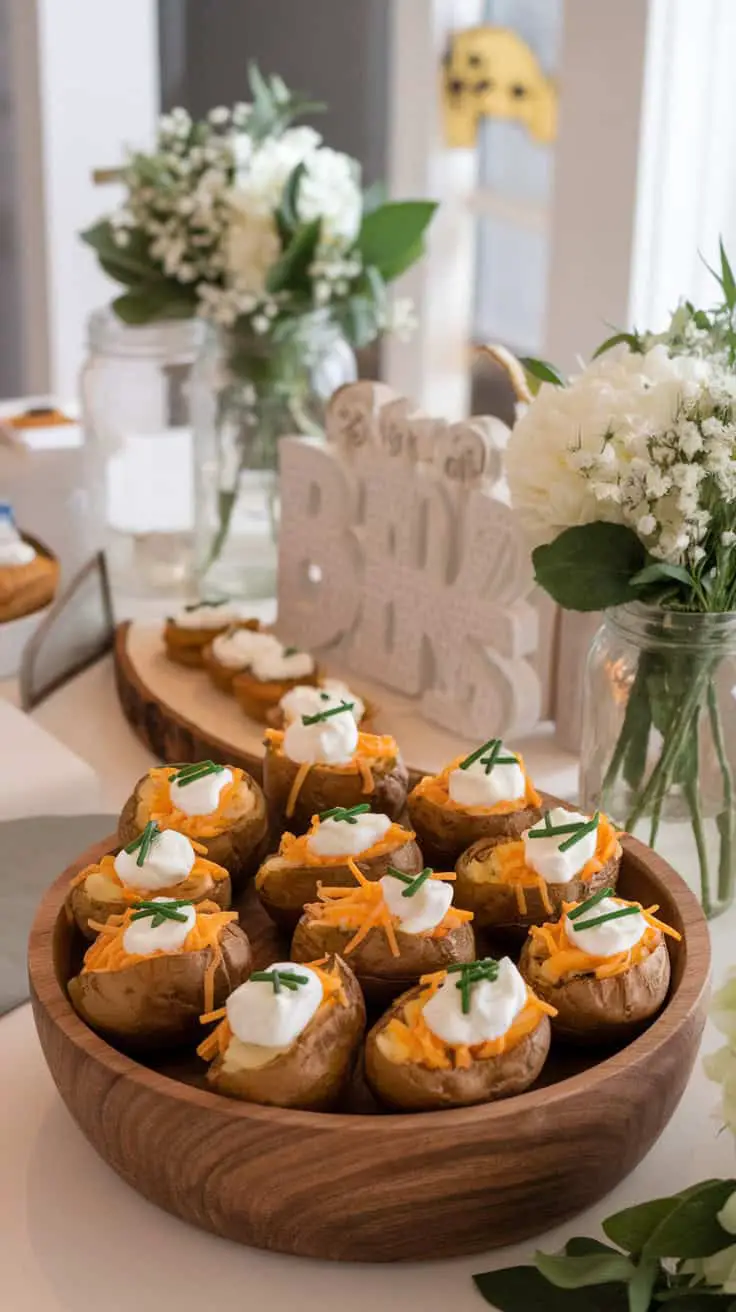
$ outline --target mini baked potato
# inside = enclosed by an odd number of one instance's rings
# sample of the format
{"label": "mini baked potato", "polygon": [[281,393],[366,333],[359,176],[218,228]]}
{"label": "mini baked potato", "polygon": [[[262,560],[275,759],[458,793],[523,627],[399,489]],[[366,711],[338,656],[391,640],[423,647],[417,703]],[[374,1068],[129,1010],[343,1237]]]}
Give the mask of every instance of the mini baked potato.
{"label": "mini baked potato", "polygon": [[502,1038],[471,1046],[448,1044],[431,1031],[423,1015],[428,1002],[445,981],[453,981],[454,975],[429,977],[399,997],[366,1036],[364,1075],[376,1098],[391,1108],[412,1112],[467,1106],[505,1098],[525,1091],[538,1078],[549,1052],[551,1032],[547,1005],[528,993],[526,1002]]}
{"label": "mini baked potato", "polygon": [[[343,888],[323,887],[319,890],[320,901],[307,905],[294,933],[291,954],[294,961],[305,962],[335,953],[350,963],[367,1001],[384,1004],[416,983],[424,975],[476,958],[471,913],[456,910],[451,904],[452,890],[446,879],[427,870],[416,876],[386,873],[379,882],[365,879],[351,862],[351,872],[357,882]],[[432,927],[408,933],[402,926],[412,924],[412,915],[419,925],[428,924]]]}
{"label": "mini baked potato", "polygon": [[[436,775],[426,776],[410,791],[407,801],[410,818],[427,861],[441,868],[452,867],[462,852],[481,839],[491,842],[516,839],[541,817],[541,799],[527,776],[521,756],[508,752],[499,739],[492,739],[470,755],[457,758]],[[505,796],[509,789],[519,796]]]}
{"label": "mini baked potato", "polygon": [[[350,810],[340,810],[313,817],[308,834],[297,837],[287,832],[281,838],[278,852],[267,857],[256,874],[255,886],[263,906],[275,922],[293,930],[306,904],[315,901],[320,884],[326,887],[340,887],[353,882],[349,861],[354,860],[361,874],[371,880],[380,880],[390,865],[409,875],[420,873],[425,863],[411,831],[372,812],[369,819],[359,813],[369,806],[365,803]],[[333,841],[339,824],[345,832],[345,848],[352,848],[352,852],[334,856],[322,856],[314,852],[311,844],[331,828]],[[359,852],[362,830],[367,840],[374,839],[371,822],[380,820],[387,827],[374,842]],[[322,954],[318,952],[305,959],[313,959]]]}
{"label": "mini baked potato", "polygon": [[[227,1000],[226,1014],[217,1028],[200,1046],[197,1053],[210,1064],[206,1079],[217,1092],[250,1102],[315,1111],[328,1110],[339,1100],[349,1083],[365,1027],[365,1006],[361,990],[350,968],[336,956],[325,961],[306,964],[306,968],[290,962],[274,964],[265,971],[255,972],[250,982],[270,991],[274,974],[277,978],[279,996],[285,1001],[277,1016],[270,1016],[261,992],[239,990]],[[297,1017],[294,1037],[286,1044],[263,1043],[263,1037],[271,1037],[269,1026],[289,1025],[288,1006],[300,1006],[300,990],[314,988],[315,977],[321,987],[321,998],[307,1007],[308,1019]],[[243,1041],[235,1032],[238,1028],[249,1037]]]}
{"label": "mini baked potato", "polygon": [[[577,903],[566,903],[560,921],[532,928],[521,954],[519,969],[533,991],[557,1010],[552,1022],[553,1034],[569,1041],[590,1044],[603,1044],[630,1039],[654,1018],[666,1000],[670,981],[670,958],[664,935],[680,939],[680,934],[653,917],[657,907],[645,911],[639,904],[610,896],[612,890],[605,890],[605,897],[598,895]],[[615,949],[604,954],[587,952],[578,945],[588,940],[596,927],[602,930],[608,913],[610,928],[631,935],[618,941],[614,937],[604,946]],[[618,945],[635,939],[631,946],[614,951]],[[585,933],[585,923],[595,927]]]}
{"label": "mini baked potato", "polygon": [[[247,978],[252,967],[250,943],[233,912],[223,912],[213,903],[201,903],[197,909],[178,900],[157,899],[128,908],[123,915],[112,918],[85,955],[82,971],[68,982],[71,1004],[86,1023],[110,1040],[128,1048],[147,1049],[177,1046],[201,1037],[200,1015],[222,1004],[231,991]],[[181,925],[187,936],[178,948],[158,949],[154,944],[162,926],[168,932],[173,918],[187,915],[190,923]],[[143,926],[147,936],[135,944],[146,951],[128,951],[129,932]]]}
{"label": "mini baked potato", "polygon": [[355,721],[363,731],[370,732],[376,711],[376,707],[367,702],[342,681],[328,676],[322,676],[315,685],[300,683],[281,698],[278,704],[266,713],[266,722],[271,728],[284,729],[289,722],[304,713],[311,714],[325,706],[336,706],[343,700],[352,704]]}
{"label": "mini baked potato", "polygon": [[[195,767],[172,766],[154,767],[138,781],[121,814],[118,827],[119,842],[124,846],[134,840],[150,820],[155,820],[161,829],[174,828],[205,848],[207,859],[227,869],[235,888],[256,869],[264,853],[268,827],[265,799],[259,785],[244,771],[236,767],[225,767],[231,778],[222,788],[213,810],[196,814],[186,813],[172,801],[171,787],[176,784],[176,777],[188,770],[194,775],[194,783],[200,783]],[[196,766],[218,771],[223,768],[208,762],[199,762]]]}
{"label": "mini baked potato", "polygon": [[233,626],[256,630],[260,628],[259,620],[246,618],[240,604],[224,602],[205,602],[186,607],[176,616],[167,618],[163,632],[163,641],[167,657],[175,663],[195,668],[202,668],[204,650],[218,634]]}
{"label": "mini baked potato", "polygon": [[605,816],[600,816],[595,854],[576,874],[564,882],[549,882],[525,864],[523,841],[500,843],[493,839],[484,839],[472,845],[456,862],[455,905],[474,911],[476,928],[509,930],[524,936],[529,926],[558,917],[564,903],[578,900],[606,887],[616,887],[622,852],[616,831]]}
{"label": "mini baked potato", "polygon": [[103,856],[99,862],[86,867],[72,879],[66,903],[68,913],[75,922],[81,934],[91,942],[95,939],[100,927],[113,917],[122,915],[129,906],[143,898],[158,895],[176,899],[185,899],[195,906],[206,901],[225,911],[231,906],[231,879],[226,869],[204,859],[202,846],[191,842],[182,835],[175,834],[178,845],[189,847],[188,858],[179,869],[180,878],[163,875],[150,880],[150,851],[147,860],[141,862],[139,876],[136,861],[143,843],[153,834],[161,834],[154,822],[150,822],[124,853],[130,858],[123,866],[124,879],[118,872],[121,854]]}
{"label": "mini baked potato", "polygon": [[288,827],[298,835],[306,831],[313,816],[337,807],[350,808],[367,801],[373,811],[385,814],[395,820],[400,819],[405,807],[409,774],[393,737],[359,733],[357,749],[352,759],[346,765],[301,764],[291,759],[283,750],[284,733],[277,730],[266,730],[263,772],[263,787],[272,821],[281,828]]}
{"label": "mini baked potato", "polygon": [[202,665],[213,683],[220,691],[232,694],[234,679],[255,659],[266,651],[273,650],[280,652],[281,644],[274,634],[260,627],[255,621],[232,626],[216,635],[202,650]]}
{"label": "mini baked potato", "polygon": [[316,663],[308,653],[280,645],[280,650],[266,652],[261,661],[254,661],[251,666],[237,673],[232,682],[232,690],[239,705],[246,715],[260,723],[268,723],[269,714],[277,708],[282,698],[299,685],[316,686],[321,674]]}

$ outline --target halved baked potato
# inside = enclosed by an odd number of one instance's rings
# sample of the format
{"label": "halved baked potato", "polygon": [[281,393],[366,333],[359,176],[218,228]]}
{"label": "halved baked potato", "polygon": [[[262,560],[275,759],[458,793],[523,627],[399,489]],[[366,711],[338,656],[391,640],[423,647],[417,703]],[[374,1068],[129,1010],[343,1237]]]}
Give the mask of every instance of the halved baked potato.
{"label": "halved baked potato", "polygon": [[458,757],[437,774],[424,777],[410,792],[407,801],[410,818],[425,856],[429,863],[442,868],[452,867],[462,852],[479,840],[506,841],[516,838],[538,821],[541,815],[541,799],[527,775],[520,755],[514,754],[521,776],[519,780],[520,788],[523,780],[523,797],[497,801],[490,805],[466,805],[451,798],[451,777],[463,771],[468,763],[474,767],[483,748],[467,757]]}
{"label": "halved baked potato", "polygon": [[[202,668],[204,650],[218,634],[233,626],[256,630],[260,628],[259,620],[247,618],[242,614],[242,608],[236,603],[205,603],[185,608],[179,617],[190,616],[186,624],[180,623],[177,616],[167,618],[163,632],[163,641],[167,657],[174,662],[189,667]],[[200,623],[189,622],[195,618],[201,619]]]}
{"label": "halved baked potato", "polygon": [[[281,837],[278,852],[267,857],[256,874],[255,884],[261,903],[275,922],[291,930],[295,927],[307,903],[316,901],[319,884],[328,887],[338,887],[353,883],[349,862],[352,858],[362,874],[369,880],[380,880],[390,865],[407,874],[418,874],[424,866],[421,852],[415,841],[413,832],[393,821],[381,839],[363,852],[353,856],[319,857],[310,850],[309,838],[317,833],[321,825],[320,816],[313,816],[308,834],[297,837],[287,832]],[[322,955],[317,951],[309,959]],[[349,827],[346,831],[351,838],[352,833]]]}
{"label": "halved baked potato", "polygon": [[231,694],[233,690],[233,681],[259,653],[272,648],[279,652],[281,645],[275,635],[263,628],[255,621],[232,626],[216,635],[202,650],[202,665],[213,683],[219,690]]}
{"label": "halved baked potato", "polygon": [[301,834],[308,828],[313,816],[337,806],[347,808],[367,802],[373,811],[386,814],[392,819],[399,819],[404,811],[408,782],[408,771],[393,737],[360,733],[358,747],[352,760],[345,765],[301,764],[289,758],[283,750],[283,732],[276,730],[266,730],[263,772],[263,788],[273,822]]}
{"label": "halved baked potato", "polygon": [[[256,668],[243,670],[236,674],[232,682],[232,690],[239,705],[246,715],[260,723],[269,724],[269,715],[278,707],[281,700],[288,692],[300,685],[316,686],[319,680],[320,672],[316,663],[311,661],[311,671],[303,669],[291,677],[281,674],[277,677],[267,677]],[[288,657],[284,660],[284,665],[288,668]],[[302,656],[305,654],[297,651],[296,656]]]}
{"label": "halved baked potato", "polygon": [[[214,903],[204,903],[196,910],[196,921],[183,946],[177,951],[154,951],[151,955],[129,954],[123,948],[123,936],[138,913],[135,906],[113,920],[86,953],[81,972],[68,982],[69,997],[77,1013],[96,1031],[127,1048],[146,1049],[175,1046],[200,1038],[202,1013],[222,1004],[231,991],[248,977],[252,964],[250,944],[233,911],[222,913]],[[158,907],[160,903],[146,903],[141,906]]]}
{"label": "halved baked potato", "polygon": [[615,888],[621,861],[622,850],[615,830],[605,816],[601,816],[595,857],[577,874],[564,883],[548,882],[524,865],[524,847],[521,841],[501,843],[494,839],[481,839],[462,854],[456,864],[455,900],[457,905],[473,911],[476,928],[512,930],[524,934],[530,925],[542,923],[559,915],[565,902],[577,901],[605,887]]}
{"label": "halved baked potato", "polygon": [[[199,1047],[198,1054],[210,1063],[206,1079],[216,1091],[238,1099],[269,1105],[319,1111],[331,1108],[341,1097],[350,1079],[365,1027],[365,1005],[360,988],[350,968],[339,957],[331,957],[327,962],[306,964],[320,979],[323,989],[322,1001],[308,1023],[287,1047],[269,1047],[243,1042],[235,1036],[226,1015],[217,1028]],[[280,967],[270,967],[262,976],[291,964],[282,962]]]}
{"label": "halved baked potato", "polygon": [[118,836],[122,847],[131,842],[150,820],[155,820],[161,828],[173,828],[199,843],[206,851],[207,859],[228,870],[235,888],[256,869],[262,856],[268,829],[265,799],[261,788],[246,772],[236,767],[228,767],[232,775],[232,785],[223,790],[217,810],[207,815],[190,816],[177,809],[171,802],[169,781],[181,767],[170,765],[152,769],[138,781],[132,794],[123,808],[118,825]]}
{"label": "halved baked potato", "polygon": [[365,1073],[367,1082],[377,1098],[389,1107],[401,1110],[418,1111],[467,1106],[508,1097],[523,1092],[538,1078],[549,1052],[551,1034],[547,1008],[530,994],[526,1006],[502,1040],[497,1040],[472,1048],[454,1048],[426,1034],[420,1016],[436,980],[422,982],[400,996],[367,1034],[365,1050]]}
{"label": "halved baked potato", "polygon": [[322,701],[329,705],[337,705],[340,699],[353,703],[353,714],[356,722],[363,731],[370,732],[376,712],[376,707],[357,694],[346,684],[340,680],[325,675],[320,677],[316,685],[299,684],[282,697],[277,705],[269,710],[266,715],[266,722],[271,728],[284,729],[288,723],[302,713],[312,713],[320,708]]}
{"label": "halved baked potato", "polygon": [[588,955],[569,941],[567,914],[584,908],[588,903],[565,904],[565,914],[558,922],[532,928],[521,954],[519,969],[533,991],[557,1010],[551,1023],[554,1034],[569,1041],[591,1044],[616,1042],[631,1038],[656,1015],[666,1000],[670,981],[670,958],[664,935],[681,936],[636,904],[619,898],[606,898],[584,915],[588,920],[602,906],[639,908],[646,926],[642,937],[634,947],[618,954]]}

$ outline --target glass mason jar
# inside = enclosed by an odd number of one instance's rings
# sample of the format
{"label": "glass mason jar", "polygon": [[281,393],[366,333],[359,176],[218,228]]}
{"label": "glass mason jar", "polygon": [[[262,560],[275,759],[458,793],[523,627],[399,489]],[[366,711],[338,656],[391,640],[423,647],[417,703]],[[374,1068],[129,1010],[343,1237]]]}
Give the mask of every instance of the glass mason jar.
{"label": "glass mason jar", "polygon": [[198,320],[163,321],[140,327],[124,324],[109,306],[93,312],[88,325],[89,354],[82,370],[80,384],[86,440],[96,445],[105,491],[106,550],[113,586],[134,596],[185,592],[192,575],[194,528],[189,384],[193,366],[203,340],[204,325]]}
{"label": "glass mason jar", "polygon": [[726,909],[733,899],[736,872],[734,778],[736,761],[736,613],[683,613],[648,607],[637,603],[607,611],[589,651],[584,691],[581,775],[583,802],[589,812],[599,807],[669,860],[699,896],[706,915],[713,916]]}
{"label": "glass mason jar", "polygon": [[196,571],[201,596],[256,599],[275,595],[279,512],[277,479],[279,438],[288,435],[323,436],[326,402],[337,387],[358,377],[354,352],[326,312],[319,311],[296,319],[278,341],[237,330],[211,329],[193,376],[192,406],[194,430]]}

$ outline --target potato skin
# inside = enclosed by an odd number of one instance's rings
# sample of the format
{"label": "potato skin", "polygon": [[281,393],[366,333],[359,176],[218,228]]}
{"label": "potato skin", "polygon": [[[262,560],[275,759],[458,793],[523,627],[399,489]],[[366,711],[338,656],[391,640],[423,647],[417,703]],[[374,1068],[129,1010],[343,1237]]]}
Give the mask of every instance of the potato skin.
{"label": "potato skin", "polygon": [[[319,1111],[329,1109],[338,1101],[349,1081],[365,1027],[366,1016],[363,995],[352,971],[341,959],[337,959],[348,1006],[336,1005],[322,1008],[286,1052],[259,1069],[226,1073],[220,1056],[216,1057],[208,1070],[207,1079],[217,1092],[246,1101],[268,1105]],[[331,969],[331,961],[325,968]]]}
{"label": "potato skin", "polygon": [[[248,775],[244,773],[243,782],[254,795],[254,806],[251,812],[230,827],[211,837],[195,839],[205,848],[208,859],[228,870],[234,888],[240,888],[247,877],[254,872],[263,856],[263,850],[268,834],[268,822],[265,799],[259,785]],[[150,776],[144,775],[137,783],[133,792],[123,807],[118,824],[118,838],[121,846],[125,846],[136,838],[150,818],[150,812],[145,800],[145,788]]]}
{"label": "potato skin", "polygon": [[377,1098],[386,1105],[400,1110],[417,1111],[467,1106],[500,1099],[523,1092],[538,1078],[549,1052],[551,1033],[548,1016],[541,1014],[538,1026],[514,1048],[496,1057],[473,1061],[469,1069],[433,1070],[415,1063],[395,1063],[386,1058],[378,1046],[377,1039],[390,1020],[401,1013],[406,1003],[417,997],[423,988],[417,986],[397,999],[366,1036],[365,1067],[366,1080]]}
{"label": "potato skin", "polygon": [[408,771],[400,755],[372,767],[374,790],[371,794],[364,794],[362,777],[356,772],[341,772],[336,768],[315,765],[310,770],[299,793],[293,816],[286,816],[286,803],[300,766],[271,745],[267,744],[263,768],[263,786],[273,823],[298,834],[306,832],[314,815],[337,806],[351,807],[368,801],[373,812],[385,813],[393,820],[399,820],[405,807],[408,782]]}
{"label": "potato skin", "polygon": [[294,688],[301,685],[314,686],[319,683],[321,673],[316,665],[311,674],[297,678],[265,681],[258,679],[248,670],[237,672],[232,682],[231,690],[244,713],[250,718],[264,724],[270,723],[268,715],[277,708],[281,698]]}
{"label": "potato skin", "polygon": [[[471,924],[463,924],[439,938],[395,932],[401,955],[397,958],[392,955],[384,934],[378,929],[371,930],[358,946],[346,957],[368,1001],[385,1004],[417,983],[421,975],[444,969],[458,962],[469,962],[476,959],[475,940]],[[317,959],[326,953],[341,954],[355,932],[324,924],[305,913],[296,927],[291,948],[291,959],[299,963]]]}
{"label": "potato skin", "polygon": [[609,1043],[631,1038],[658,1013],[666,998],[670,980],[670,959],[666,944],[662,940],[648,957],[621,974],[608,979],[598,980],[592,975],[576,976],[555,984],[546,979],[541,968],[546,957],[542,946],[529,937],[523,948],[519,965],[520,971],[533,991],[543,1000],[557,1008],[559,1014],[551,1020],[553,1034],[568,1041],[586,1044]]}
{"label": "potato skin", "polygon": [[[347,864],[316,866],[280,866],[272,864],[278,858],[271,856],[266,858],[256,877],[257,893],[262,904],[274,922],[290,930],[294,929],[307,903],[316,901],[318,881],[327,887],[353,887],[354,878]],[[356,865],[366,878],[376,882],[385,874],[389,865],[407,874],[418,874],[424,867],[422,853],[412,838],[391,852],[366,860],[357,860]],[[323,953],[318,953],[304,960],[314,959]]]}
{"label": "potato skin", "polygon": [[585,880],[576,877],[563,884],[546,884],[546,892],[553,909],[552,913],[545,909],[539,889],[533,886],[524,889],[527,907],[526,916],[519,912],[514,889],[511,885],[498,882],[480,883],[469,878],[467,868],[471,861],[484,858],[498,843],[484,838],[471,846],[457,861],[454,902],[458,907],[473,911],[475,928],[525,930],[531,925],[558,919],[564,902],[581,901],[603,888],[616,886],[621,859],[620,854],[605,864],[600,871]]}
{"label": "potato skin", "polygon": [[[98,901],[89,895],[84,883],[79,883],[70,889],[67,899],[67,909],[84,938],[90,942],[96,940],[97,932],[89,927],[89,919],[104,925],[112,915],[123,914],[130,904],[122,898],[118,901]],[[219,908],[226,911],[230,909],[232,902],[231,880],[228,878],[213,882],[209,888],[204,888],[200,893],[191,895],[189,900],[195,905],[204,900],[216,903]],[[175,898],[183,893],[172,888],[170,895]],[[162,896],[160,892],[149,896]]]}
{"label": "potato skin", "polygon": [[[199,1020],[204,1004],[204,972],[210,960],[210,949],[197,952],[168,954],[141,961],[122,971],[94,971],[76,976],[69,981],[68,989],[71,1002],[84,1021],[106,1038],[132,1049],[171,1047],[201,1039],[202,1029]],[[249,977],[252,967],[252,956],[248,936],[233,922],[224,926],[220,936],[222,958],[214,977],[214,1007],[222,1006],[230,992]]]}
{"label": "potato skin", "polygon": [[440,806],[415,788],[408,794],[407,805],[412,825],[426,859],[436,869],[451,870],[462,852],[481,839],[503,841],[517,839],[523,831],[533,826],[542,817],[542,808],[530,807],[505,814],[474,814]]}

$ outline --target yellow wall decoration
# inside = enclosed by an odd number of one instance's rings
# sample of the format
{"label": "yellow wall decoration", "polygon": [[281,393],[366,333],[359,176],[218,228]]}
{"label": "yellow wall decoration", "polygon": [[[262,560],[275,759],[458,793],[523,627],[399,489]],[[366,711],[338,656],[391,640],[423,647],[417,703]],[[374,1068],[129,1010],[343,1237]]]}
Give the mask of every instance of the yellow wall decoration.
{"label": "yellow wall decoration", "polygon": [[479,118],[486,116],[521,122],[526,126],[533,139],[543,145],[555,141],[557,126],[557,89],[554,81],[545,75],[536,56],[527,44],[511,29],[491,26],[479,26],[454,33],[443,65],[442,80],[443,115],[446,144],[451,147],[470,147],[475,145]]}

